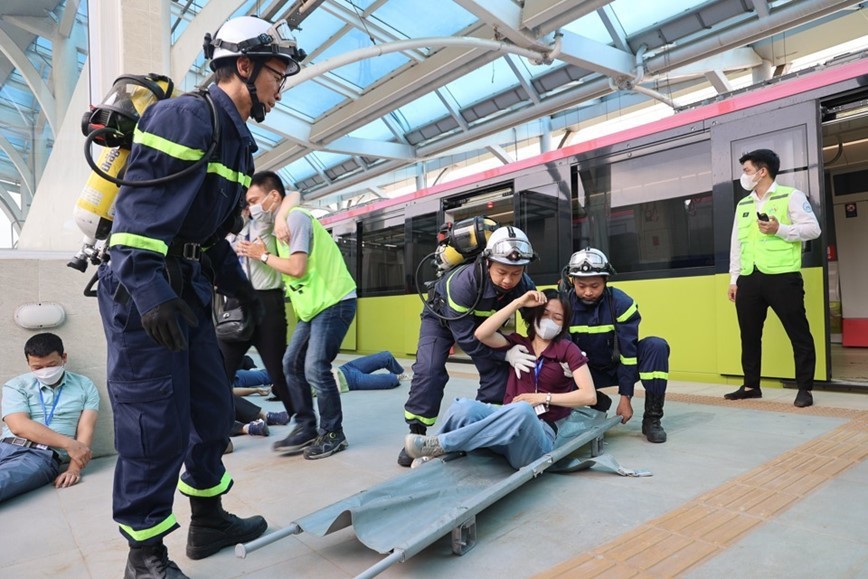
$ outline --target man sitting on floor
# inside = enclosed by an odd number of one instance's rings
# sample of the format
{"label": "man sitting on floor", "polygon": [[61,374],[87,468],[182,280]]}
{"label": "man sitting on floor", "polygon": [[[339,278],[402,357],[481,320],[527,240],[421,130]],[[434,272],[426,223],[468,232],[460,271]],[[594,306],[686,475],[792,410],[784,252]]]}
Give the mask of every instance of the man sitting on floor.
{"label": "man sitting on floor", "polygon": [[[91,445],[99,407],[99,395],[93,382],[86,377],[64,370],[67,359],[61,338],[51,333],[41,333],[31,337],[25,344],[24,351],[31,372],[12,379],[3,386],[2,416],[5,423],[0,442],[0,502],[53,482],[58,489],[76,485],[81,479],[81,472],[92,458]],[[63,464],[68,462],[68,468],[61,474]]]}

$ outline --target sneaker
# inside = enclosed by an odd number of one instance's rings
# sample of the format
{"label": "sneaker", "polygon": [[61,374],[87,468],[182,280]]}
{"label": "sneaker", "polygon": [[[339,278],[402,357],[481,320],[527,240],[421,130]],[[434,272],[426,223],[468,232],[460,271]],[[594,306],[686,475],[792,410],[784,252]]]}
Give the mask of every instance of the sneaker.
{"label": "sneaker", "polygon": [[410,465],[410,468],[414,469],[419,467],[431,461],[436,457],[424,456],[415,459],[414,458]]}
{"label": "sneaker", "polygon": [[340,393],[344,393],[350,391],[349,386],[343,371],[338,368],[333,368],[332,371],[334,377]]}
{"label": "sneaker", "polygon": [[404,372],[398,375],[397,377],[399,381],[409,381],[412,379],[412,375],[409,373]]}
{"label": "sneaker", "polygon": [[414,460],[413,458],[409,456],[404,448],[401,448],[397,461],[398,465],[402,467],[411,467]]}
{"label": "sneaker", "polygon": [[762,393],[760,388],[746,388],[744,385],[735,391],[725,394],[724,398],[728,400],[738,400],[745,399],[762,398]]}
{"label": "sneaker", "polygon": [[268,426],[265,420],[261,419],[258,419],[247,424],[247,434],[251,436],[261,436],[266,437],[270,434]]}
{"label": "sneaker", "polygon": [[342,431],[330,432],[320,435],[313,444],[304,449],[304,458],[310,460],[324,458],[343,450],[348,447],[348,443]]}
{"label": "sneaker", "polygon": [[412,434],[405,435],[404,448],[408,456],[415,459],[426,456],[431,458],[446,454],[441,445],[437,436],[431,436]]}
{"label": "sneaker", "polygon": [[290,421],[290,417],[286,411],[282,411],[278,412],[267,412],[265,422],[269,425],[286,425]]}
{"label": "sneaker", "polygon": [[315,433],[308,431],[306,432],[300,428],[295,428],[288,436],[282,440],[275,442],[273,446],[273,450],[284,454],[293,454],[301,452],[304,449],[314,443],[317,438]]}
{"label": "sneaker", "polygon": [[808,407],[813,405],[813,400],[812,393],[807,390],[799,390],[794,402],[794,406],[801,408]]}

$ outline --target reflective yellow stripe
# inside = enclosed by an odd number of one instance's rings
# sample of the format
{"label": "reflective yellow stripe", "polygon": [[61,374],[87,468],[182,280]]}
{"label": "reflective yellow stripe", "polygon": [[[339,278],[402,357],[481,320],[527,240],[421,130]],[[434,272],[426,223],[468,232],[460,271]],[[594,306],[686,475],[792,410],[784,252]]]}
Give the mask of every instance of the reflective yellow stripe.
{"label": "reflective yellow stripe", "polygon": [[451,290],[450,292],[451,281],[455,275],[464,268],[461,268],[457,270],[447,278],[446,285],[447,298],[450,308],[459,313],[464,313],[469,311],[469,307],[462,306],[453,301],[451,297]]}
{"label": "reflective yellow stripe", "polygon": [[137,531],[126,525],[120,524],[119,526],[124,533],[135,541],[142,542],[160,535],[171,529],[177,525],[175,514],[170,514],[167,518],[155,526]]}
{"label": "reflective yellow stripe", "polygon": [[474,310],[472,315],[479,317],[489,317],[493,316],[496,312],[495,310],[482,311],[478,310]]}
{"label": "reflective yellow stripe", "polygon": [[136,126],[133,142],[147,146],[174,158],[185,161],[196,161],[202,158],[205,153],[203,150],[187,147],[174,142],[154,134],[142,131]]}
{"label": "reflective yellow stripe", "polygon": [[639,375],[641,380],[659,379],[668,380],[668,372],[660,371],[655,371],[651,372],[640,372]]}
{"label": "reflective yellow stripe", "polygon": [[222,477],[219,483],[213,487],[206,489],[196,489],[179,479],[178,486],[179,491],[187,496],[204,497],[213,497],[223,494],[229,487],[232,480],[231,475],[226,471]]}
{"label": "reflective yellow stripe", "polygon": [[207,166],[207,173],[214,173],[230,181],[238,183],[245,187],[249,187],[251,181],[251,177],[241,172],[235,171],[223,164],[214,162],[209,162]]}
{"label": "reflective yellow stripe", "polygon": [[628,309],[622,314],[616,318],[616,322],[621,323],[627,320],[637,311],[638,307],[635,300]]}
{"label": "reflective yellow stripe", "polygon": [[614,325],[609,325],[591,326],[581,325],[579,326],[570,326],[570,333],[600,334],[616,330],[615,329]]}
{"label": "reflective yellow stripe", "polygon": [[109,247],[120,245],[151,251],[166,256],[168,249],[168,245],[164,242],[160,240],[129,233],[115,233],[110,236]]}
{"label": "reflective yellow stripe", "polygon": [[621,356],[620,359],[621,363],[625,365],[636,365],[637,363],[637,358],[635,357],[627,357]]}
{"label": "reflective yellow stripe", "polygon": [[405,410],[405,420],[416,420],[427,426],[432,426],[436,423],[436,418],[429,418],[416,415]]}

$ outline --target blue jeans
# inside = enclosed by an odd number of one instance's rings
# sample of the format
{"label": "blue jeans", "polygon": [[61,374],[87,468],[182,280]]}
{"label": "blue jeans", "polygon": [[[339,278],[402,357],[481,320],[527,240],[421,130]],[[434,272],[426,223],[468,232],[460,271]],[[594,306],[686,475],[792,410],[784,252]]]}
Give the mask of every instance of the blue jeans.
{"label": "blue jeans", "polygon": [[[404,372],[404,368],[400,365],[391,353],[386,351],[361,357],[346,363],[339,368],[346,379],[349,390],[375,390],[396,388],[399,384],[397,375]],[[380,373],[374,374],[374,372],[381,369],[386,369],[389,373]]]}
{"label": "blue jeans", "polygon": [[51,451],[20,447],[7,443],[0,443],[0,502],[4,501],[53,482],[59,473],[59,463],[54,459]]}
{"label": "blue jeans", "polygon": [[505,457],[513,468],[519,469],[531,463],[553,449],[556,434],[549,425],[538,419],[531,405],[524,402],[517,402],[502,406],[495,406],[470,399],[455,399],[447,412],[438,437],[441,446],[446,452],[467,451],[485,448]]}
{"label": "blue jeans", "polygon": [[250,370],[245,370],[239,369],[236,373],[233,387],[239,388],[248,387],[257,387],[271,384],[272,381],[267,371],[262,369]]}
{"label": "blue jeans", "polygon": [[298,427],[310,433],[316,432],[316,416],[314,412],[311,388],[315,389],[320,420],[320,433],[341,431],[342,417],[340,393],[331,370],[331,365],[338,353],[341,344],[356,313],[356,298],[341,301],[321,312],[308,322],[298,321],[283,359],[283,365]]}

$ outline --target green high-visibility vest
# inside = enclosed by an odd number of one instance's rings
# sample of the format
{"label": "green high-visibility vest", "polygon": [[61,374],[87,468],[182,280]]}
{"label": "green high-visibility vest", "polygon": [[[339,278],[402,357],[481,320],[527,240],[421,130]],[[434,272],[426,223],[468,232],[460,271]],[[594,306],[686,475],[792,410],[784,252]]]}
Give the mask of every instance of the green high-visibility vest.
{"label": "green high-visibility vest", "polygon": [[[356,284],[349,272],[338,247],[328,232],[310,212],[300,207],[295,207],[290,212],[299,211],[310,217],[312,222],[312,237],[305,274],[300,278],[283,274],[287,295],[291,302],[297,317],[301,320],[307,322],[324,310],[338,303],[348,294],[356,289]],[[289,245],[279,241],[277,249],[280,257],[289,258]]]}
{"label": "green high-visibility vest", "polygon": [[[801,255],[802,245],[800,241],[789,242],[773,234],[763,234],[758,230],[754,199],[750,195],[737,204],[738,226],[738,237],[741,247],[741,275],[748,275],[754,271],[754,267],[764,274],[775,274],[795,272],[801,270]],[[791,224],[788,212],[788,203],[795,188],[778,186],[763,208],[763,212],[774,217],[782,224]]]}

